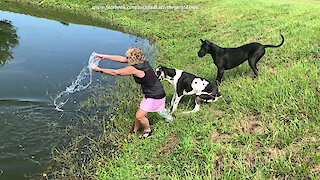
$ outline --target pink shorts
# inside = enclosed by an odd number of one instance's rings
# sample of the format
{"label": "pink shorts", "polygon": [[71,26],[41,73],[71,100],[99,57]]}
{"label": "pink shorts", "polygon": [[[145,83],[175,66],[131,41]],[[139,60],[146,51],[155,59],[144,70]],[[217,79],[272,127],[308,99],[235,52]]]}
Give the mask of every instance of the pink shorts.
{"label": "pink shorts", "polygon": [[166,97],[165,97],[161,99],[145,98],[145,96],[144,96],[140,104],[140,108],[145,111],[148,112],[159,112],[164,110],[165,108],[165,103]]}

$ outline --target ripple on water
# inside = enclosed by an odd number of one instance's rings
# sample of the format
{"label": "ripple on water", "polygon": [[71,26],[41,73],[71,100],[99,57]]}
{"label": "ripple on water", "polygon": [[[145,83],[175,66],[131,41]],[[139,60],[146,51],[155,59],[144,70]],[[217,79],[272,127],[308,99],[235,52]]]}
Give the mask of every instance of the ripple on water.
{"label": "ripple on water", "polygon": [[[64,129],[73,121],[61,121],[53,107],[49,105],[51,101],[37,100],[2,99],[0,102],[0,133],[2,137],[0,139],[0,170],[6,172],[16,170],[18,165],[20,170],[29,170],[42,167],[41,165],[49,162],[51,149],[53,147],[63,140],[66,134]],[[75,113],[65,113],[63,118],[75,119]]]}

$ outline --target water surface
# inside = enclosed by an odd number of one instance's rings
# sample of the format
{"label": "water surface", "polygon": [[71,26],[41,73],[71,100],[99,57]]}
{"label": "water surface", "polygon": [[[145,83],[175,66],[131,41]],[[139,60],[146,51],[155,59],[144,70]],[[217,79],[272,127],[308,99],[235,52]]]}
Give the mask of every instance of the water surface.
{"label": "water surface", "polygon": [[[93,52],[124,55],[127,48],[137,46],[147,50],[150,46],[148,40],[140,38],[117,31],[91,26],[68,23],[61,23],[57,21],[4,11],[0,11],[0,48],[1,52],[0,61],[0,162],[0,179],[22,179],[35,172],[41,172],[50,159],[51,148],[63,144],[67,127],[80,121],[75,111],[79,102],[87,99],[90,95],[89,91],[76,93],[64,107],[64,113],[55,111],[51,99],[66,88],[76,77],[83,67],[87,65],[89,56]],[[105,60],[100,63],[100,67],[111,68],[120,68],[127,65]],[[93,86],[99,82],[100,73],[94,73]],[[108,77],[112,83],[115,78]]]}

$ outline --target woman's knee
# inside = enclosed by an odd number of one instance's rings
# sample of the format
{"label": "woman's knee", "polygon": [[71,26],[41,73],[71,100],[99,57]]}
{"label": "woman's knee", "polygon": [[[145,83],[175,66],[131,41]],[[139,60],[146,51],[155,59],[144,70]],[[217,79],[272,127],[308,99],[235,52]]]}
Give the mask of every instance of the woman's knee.
{"label": "woman's knee", "polygon": [[139,121],[144,120],[146,115],[148,112],[146,112],[139,108],[139,109],[136,114],[135,118]]}
{"label": "woman's knee", "polygon": [[137,112],[135,118],[139,121],[143,120],[143,119],[145,116],[138,113]]}

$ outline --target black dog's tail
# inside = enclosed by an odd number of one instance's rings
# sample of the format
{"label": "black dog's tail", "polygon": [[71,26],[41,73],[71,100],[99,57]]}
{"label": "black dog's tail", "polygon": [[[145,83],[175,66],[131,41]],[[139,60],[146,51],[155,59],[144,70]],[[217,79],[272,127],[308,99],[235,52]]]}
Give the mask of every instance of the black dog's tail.
{"label": "black dog's tail", "polygon": [[284,42],[284,38],[282,34],[279,35],[282,37],[282,42],[278,45],[277,46],[273,45],[264,45],[265,48],[273,47],[274,48],[280,47]]}

